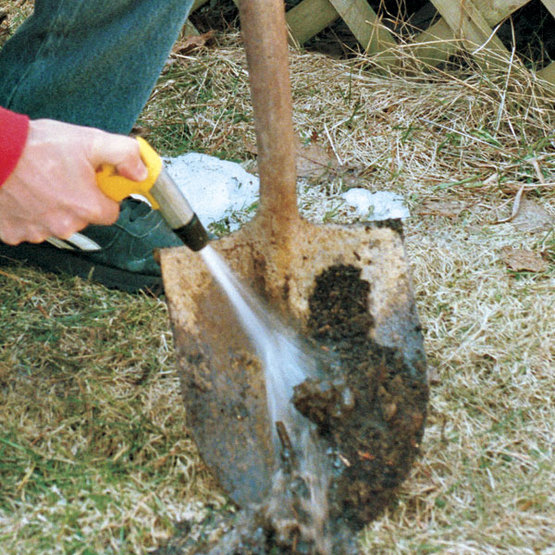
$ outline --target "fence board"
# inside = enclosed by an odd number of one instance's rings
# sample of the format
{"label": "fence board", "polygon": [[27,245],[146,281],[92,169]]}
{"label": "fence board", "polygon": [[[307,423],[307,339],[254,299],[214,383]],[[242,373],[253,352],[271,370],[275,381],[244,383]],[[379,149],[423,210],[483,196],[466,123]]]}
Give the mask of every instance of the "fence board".
{"label": "fence board", "polygon": [[[454,32],[445,20],[441,18],[428,29],[416,35],[409,47],[412,54],[426,64],[434,66],[446,61],[461,45]],[[474,3],[476,7],[482,14],[488,25],[495,26],[531,0],[514,0],[510,1],[502,0],[475,0]],[[555,0],[548,0],[554,2]]]}
{"label": "fence board", "polygon": [[[286,19],[289,29],[291,42],[301,45],[341,17],[364,49],[378,64],[391,65],[397,60],[400,50],[409,49],[412,55],[423,62],[434,66],[444,62],[460,48],[466,48],[481,65],[491,64],[503,67],[511,54],[491,29],[531,0],[430,0],[441,16],[430,28],[418,34],[409,41],[399,44],[392,34],[382,25],[379,17],[365,0],[304,0],[286,12]],[[555,62],[537,72],[539,77],[555,83]],[[541,0],[551,14],[555,18],[555,0]],[[193,11],[206,4],[210,0],[194,0]],[[233,0],[236,5],[241,0]]]}
{"label": "fence board", "polygon": [[190,21],[188,18],[184,26],[183,32],[185,36],[196,36],[200,35],[199,31],[196,28]]}
{"label": "fence board", "polygon": [[[435,7],[453,30],[456,38],[461,38],[465,46],[468,50],[472,51],[487,43],[487,50],[495,52],[505,58],[509,58],[509,53],[499,38],[492,34],[492,30],[488,23],[479,11],[469,0],[459,3],[452,2],[451,0],[431,0]],[[499,60],[494,57],[488,56],[488,62],[493,63],[499,63]]]}
{"label": "fence board", "polygon": [[473,3],[477,10],[479,11],[490,26],[494,26],[523,6],[531,0],[473,0]]}
{"label": "fence board", "polygon": [[291,35],[294,41],[301,45],[318,33],[330,25],[339,18],[339,14],[333,6],[328,0],[305,0],[286,13],[286,21]]}
{"label": "fence board", "polygon": [[388,48],[395,47],[397,43],[393,36],[386,28],[382,26],[378,17],[366,0],[330,0],[331,3],[348,26],[355,37],[368,54],[374,54]]}
{"label": "fence board", "polygon": [[210,0],[195,0],[191,9],[191,12],[193,12],[208,2]]}
{"label": "fence board", "polygon": [[445,20],[441,18],[428,29],[418,34],[413,42],[406,45],[413,56],[428,65],[436,66],[445,61],[456,51],[461,42],[455,39],[453,31]]}
{"label": "fence board", "polygon": [[551,62],[549,65],[543,68],[539,71],[537,73],[539,77],[551,83],[551,84],[555,84],[555,62]]}
{"label": "fence board", "polygon": [[555,0],[543,0],[541,1],[555,19]]}

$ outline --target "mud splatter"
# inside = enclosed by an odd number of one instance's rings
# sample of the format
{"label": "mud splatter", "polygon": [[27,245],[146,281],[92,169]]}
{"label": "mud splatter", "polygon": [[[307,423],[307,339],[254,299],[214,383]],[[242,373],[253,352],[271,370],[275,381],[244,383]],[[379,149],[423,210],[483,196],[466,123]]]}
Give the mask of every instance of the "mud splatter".
{"label": "mud splatter", "polygon": [[[414,360],[408,365],[401,351],[377,345],[370,337],[373,320],[368,307],[370,284],[360,278],[361,269],[352,266],[338,265],[329,268],[317,278],[315,288],[310,300],[309,332],[318,347],[336,355],[340,362],[328,367],[329,385],[335,399],[322,419],[321,413],[322,397],[319,393],[307,396],[305,387],[297,387],[294,402],[299,411],[316,423],[321,435],[328,443],[330,456],[335,457],[333,464],[335,474],[330,491],[330,516],[332,521],[341,521],[354,531],[377,517],[394,497],[396,489],[409,473],[412,462],[417,455],[425,424],[428,391],[423,360],[415,365],[421,371],[414,375]],[[340,390],[333,384],[341,384]]]}

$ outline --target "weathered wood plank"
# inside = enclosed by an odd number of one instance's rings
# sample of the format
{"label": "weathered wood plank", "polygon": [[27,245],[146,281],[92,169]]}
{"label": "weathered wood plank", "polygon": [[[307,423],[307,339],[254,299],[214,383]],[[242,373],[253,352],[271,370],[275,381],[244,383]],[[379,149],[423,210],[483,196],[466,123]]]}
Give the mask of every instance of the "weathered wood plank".
{"label": "weathered wood plank", "polygon": [[555,0],[543,0],[541,1],[555,19]]}
{"label": "weathered wood plank", "polygon": [[348,26],[355,37],[368,54],[372,54],[398,45],[393,36],[381,23],[378,17],[366,0],[330,0],[331,3]]}
{"label": "weathered wood plank", "polygon": [[200,35],[199,31],[196,28],[190,21],[191,20],[187,19],[184,25],[183,32],[185,36],[196,36]]}
{"label": "weathered wood plank", "polygon": [[286,13],[286,21],[291,35],[294,41],[301,45],[318,33],[330,25],[339,18],[339,14],[328,0],[305,0]]}
{"label": "weathered wood plank", "polygon": [[[473,0],[473,3],[476,8],[482,15],[486,21],[490,26],[494,26],[523,6],[531,0]],[[547,0],[552,2],[555,0]]]}
{"label": "weathered wood plank", "polygon": [[[415,57],[430,65],[438,65],[446,60],[456,51],[460,44],[455,37],[455,33],[442,17],[428,29],[415,36],[412,44],[408,46]],[[474,0],[475,6],[482,14],[488,25],[493,26],[497,24],[531,0]],[[555,0],[547,0],[553,2]]]}
{"label": "weathered wood plank", "polygon": [[410,49],[411,54],[426,64],[436,66],[445,61],[460,47],[460,42],[455,39],[454,32],[444,19],[441,18],[429,28],[416,36],[413,42],[404,48]]}
{"label": "weathered wood plank", "polygon": [[[442,17],[428,29],[415,36],[410,44],[398,44],[393,35],[381,24],[380,19],[366,0],[305,0],[287,12],[286,17],[292,41],[298,44],[302,44],[333,23],[341,16],[355,37],[365,50],[381,63],[389,65],[398,59],[397,49],[410,49],[411,54],[426,64],[437,65],[445,61],[461,46],[472,52],[481,51],[481,46],[486,45],[476,58],[479,63],[503,64],[503,58],[508,59],[509,53],[498,37],[492,34],[492,29],[504,19],[529,2],[531,0],[430,0]],[[538,72],[537,76],[555,84],[555,61]],[[550,13],[555,17],[555,0],[541,0]],[[194,11],[206,4],[210,0],[195,0],[192,9]],[[497,55],[486,57],[484,62],[483,55],[486,50],[494,51]],[[192,33],[196,31],[188,21],[187,30]],[[233,0],[236,5],[241,0]]]}
{"label": "weathered wood plank", "polygon": [[191,9],[191,13],[192,12],[196,10],[208,2],[210,0],[195,0]]}
{"label": "weathered wood plank", "polygon": [[554,85],[555,85],[555,62],[551,62],[550,64],[539,71],[537,73],[538,76]]}
{"label": "weathered wood plank", "polygon": [[[455,38],[455,34],[443,17],[429,28],[414,37],[413,44],[409,46],[413,55],[427,64],[436,65],[446,61],[457,49],[460,45],[460,41]],[[504,19],[529,2],[531,0],[474,0],[474,5],[482,14],[486,22],[491,26],[496,25]],[[554,3],[555,0],[546,0]]]}
{"label": "weathered wood plank", "polygon": [[[510,54],[501,41],[496,35],[492,35],[492,30],[489,24],[470,0],[462,2],[453,2],[449,0],[431,0],[435,7],[453,30],[455,38],[462,39],[465,48],[475,55],[480,49],[480,55],[474,57],[479,64],[485,66],[491,64],[495,66],[504,65],[504,60],[509,58]],[[495,55],[488,55],[493,51]],[[485,49],[480,48],[485,45]]]}

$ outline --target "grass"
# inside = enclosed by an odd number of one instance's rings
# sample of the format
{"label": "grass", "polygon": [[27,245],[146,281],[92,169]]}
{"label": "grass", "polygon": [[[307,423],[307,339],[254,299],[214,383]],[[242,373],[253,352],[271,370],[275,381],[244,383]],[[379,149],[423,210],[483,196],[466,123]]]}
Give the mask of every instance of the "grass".
{"label": "grass", "polygon": [[[42,276],[27,269],[3,273],[0,380],[2,395],[0,446],[0,473],[3,493],[0,498],[0,544],[3,552],[105,552],[140,552],[173,526],[165,497],[184,500],[191,495],[195,477],[206,473],[183,426],[184,413],[173,365],[173,353],[164,302],[145,296],[132,297],[74,280]],[[205,475],[206,485],[212,481]]]}
{"label": "grass", "polygon": [[[474,72],[379,74],[368,71],[370,60],[337,61],[314,53],[292,52],[291,61],[296,129],[303,143],[321,145],[337,163],[320,176],[300,180],[300,205],[305,216],[315,221],[350,222],[353,217],[338,195],[353,186],[401,193],[413,212],[404,228],[419,312],[423,324],[432,387],[429,416],[422,455],[393,507],[361,533],[362,553],[554,553],[555,538],[552,522],[555,513],[553,449],[553,362],[555,168],[553,90],[515,66],[510,74]],[[25,267],[3,266],[0,272],[0,551],[4,553],[145,553],[163,544],[180,520],[199,519],[225,505],[225,499],[204,466],[187,431],[186,415],[180,395],[165,300],[117,292],[74,278],[46,275]],[[219,38],[215,46],[172,57],[138,124],[148,139],[166,155],[196,150],[240,161],[253,169],[254,143],[244,57],[236,34]],[[550,263],[544,272],[511,271],[500,257],[503,246],[529,249]],[[433,215],[425,206],[455,202],[462,208],[449,217]],[[495,225],[510,214],[520,189],[526,198],[516,219]],[[530,206],[543,212],[544,224],[531,226]]]}

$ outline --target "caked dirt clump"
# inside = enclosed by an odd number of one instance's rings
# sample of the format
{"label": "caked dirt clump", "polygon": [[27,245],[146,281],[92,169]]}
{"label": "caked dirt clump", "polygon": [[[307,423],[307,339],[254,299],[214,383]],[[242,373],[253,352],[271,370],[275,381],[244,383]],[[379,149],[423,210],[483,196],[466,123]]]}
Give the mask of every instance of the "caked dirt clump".
{"label": "caked dirt clump", "polygon": [[352,529],[357,529],[375,518],[388,505],[400,483],[405,479],[418,452],[424,429],[428,392],[424,361],[407,361],[400,351],[378,345],[370,337],[373,321],[368,305],[369,283],[360,278],[360,269],[351,266],[337,265],[329,268],[317,278],[315,288],[310,300],[309,331],[316,345],[338,356],[338,361],[329,367],[330,380],[323,383],[305,383],[297,387],[293,402],[298,410],[317,424],[320,434],[329,444],[329,455],[335,458],[332,464],[334,475],[329,496],[331,521],[342,520]]}

